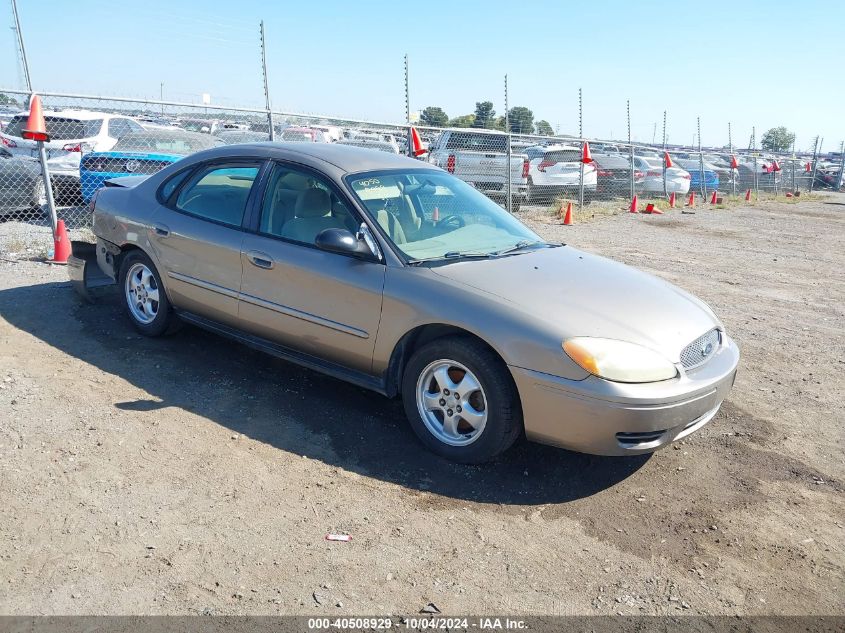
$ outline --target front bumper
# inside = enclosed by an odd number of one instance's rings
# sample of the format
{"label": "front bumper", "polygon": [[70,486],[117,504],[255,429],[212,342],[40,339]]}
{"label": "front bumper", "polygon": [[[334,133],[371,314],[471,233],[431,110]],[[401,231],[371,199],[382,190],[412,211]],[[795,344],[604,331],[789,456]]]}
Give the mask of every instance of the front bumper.
{"label": "front bumper", "polygon": [[582,380],[570,380],[531,370],[509,366],[521,397],[526,435],[529,440],[555,445],[579,452],[602,455],[628,455],[655,451],[699,429],[713,418],[733,385],[739,360],[739,350],[730,338],[726,335],[719,349],[707,363],[672,380],[653,383],[635,384],[616,383],[592,376]]}

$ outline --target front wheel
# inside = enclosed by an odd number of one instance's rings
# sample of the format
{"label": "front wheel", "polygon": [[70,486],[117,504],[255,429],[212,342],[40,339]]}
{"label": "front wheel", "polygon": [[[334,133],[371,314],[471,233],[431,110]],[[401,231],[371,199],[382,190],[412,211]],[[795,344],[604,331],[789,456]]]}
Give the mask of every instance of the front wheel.
{"label": "front wheel", "polygon": [[412,428],[421,441],[433,452],[449,460],[464,463],[479,463],[489,461],[509,448],[520,435],[522,428],[522,413],[518,393],[512,378],[504,362],[491,350],[480,343],[465,337],[448,337],[426,344],[413,354],[405,369],[402,385],[403,404]]}
{"label": "front wheel", "polygon": [[135,329],[144,336],[155,337],[164,334],[173,323],[174,317],[159,274],[154,264],[146,254],[140,251],[132,251],[123,258],[120,269],[120,276],[124,307]]}

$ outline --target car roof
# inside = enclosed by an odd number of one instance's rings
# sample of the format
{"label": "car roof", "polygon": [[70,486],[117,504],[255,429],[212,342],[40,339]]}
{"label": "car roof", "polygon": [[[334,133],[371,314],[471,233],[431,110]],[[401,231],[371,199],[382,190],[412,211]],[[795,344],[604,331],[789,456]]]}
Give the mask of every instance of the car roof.
{"label": "car roof", "polygon": [[101,112],[82,110],[69,110],[49,111],[44,111],[44,116],[58,117],[63,118],[69,118],[81,120],[94,120],[115,117],[123,117],[127,115],[120,115]]}
{"label": "car roof", "polygon": [[[287,159],[294,159],[298,157],[304,157],[330,164],[346,172],[357,172],[393,169],[436,169],[431,164],[397,154],[387,153],[350,145],[343,145],[336,143],[267,142],[253,143],[238,146],[254,155]],[[210,151],[224,156],[236,146],[227,146],[227,148],[218,148]]]}

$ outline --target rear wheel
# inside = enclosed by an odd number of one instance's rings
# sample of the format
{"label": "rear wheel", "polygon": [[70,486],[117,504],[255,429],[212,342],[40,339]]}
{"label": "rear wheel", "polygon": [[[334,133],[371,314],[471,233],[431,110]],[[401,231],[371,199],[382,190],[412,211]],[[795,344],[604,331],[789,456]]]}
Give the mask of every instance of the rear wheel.
{"label": "rear wheel", "polygon": [[159,273],[149,257],[141,251],[131,251],[121,262],[120,275],[124,307],[133,325],[138,332],[146,336],[155,337],[164,334],[174,322],[171,306],[164,290]]}
{"label": "rear wheel", "polygon": [[414,431],[422,442],[435,453],[450,460],[463,463],[479,463],[491,460],[511,446],[522,431],[522,412],[516,387],[506,366],[498,356],[482,344],[464,337],[446,337],[427,344],[415,352],[406,366],[403,378],[402,393],[406,414]]}

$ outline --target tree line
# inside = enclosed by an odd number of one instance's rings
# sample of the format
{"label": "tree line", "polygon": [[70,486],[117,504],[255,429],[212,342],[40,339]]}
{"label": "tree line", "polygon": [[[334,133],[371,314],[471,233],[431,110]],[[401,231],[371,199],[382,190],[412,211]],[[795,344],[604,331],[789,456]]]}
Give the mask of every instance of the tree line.
{"label": "tree line", "polygon": [[506,131],[506,122],[511,132],[525,134],[553,135],[554,131],[547,120],[540,120],[535,123],[533,111],[523,106],[516,106],[510,109],[507,117],[501,115],[497,116],[492,102],[488,101],[476,102],[476,107],[473,113],[450,118],[442,108],[435,106],[426,107],[421,113],[420,120],[421,125],[435,127],[478,128]]}
{"label": "tree line", "polygon": [[[433,127],[478,128],[505,131],[507,117],[496,114],[491,101],[476,102],[475,112],[452,118],[439,106],[428,106],[420,113],[420,125]],[[508,111],[507,122],[512,133],[551,136],[555,134],[551,125],[545,120],[534,121],[534,114],[529,108],[522,106],[515,106]],[[774,152],[786,152],[791,150],[796,136],[782,125],[768,130],[761,138],[761,149]]]}

